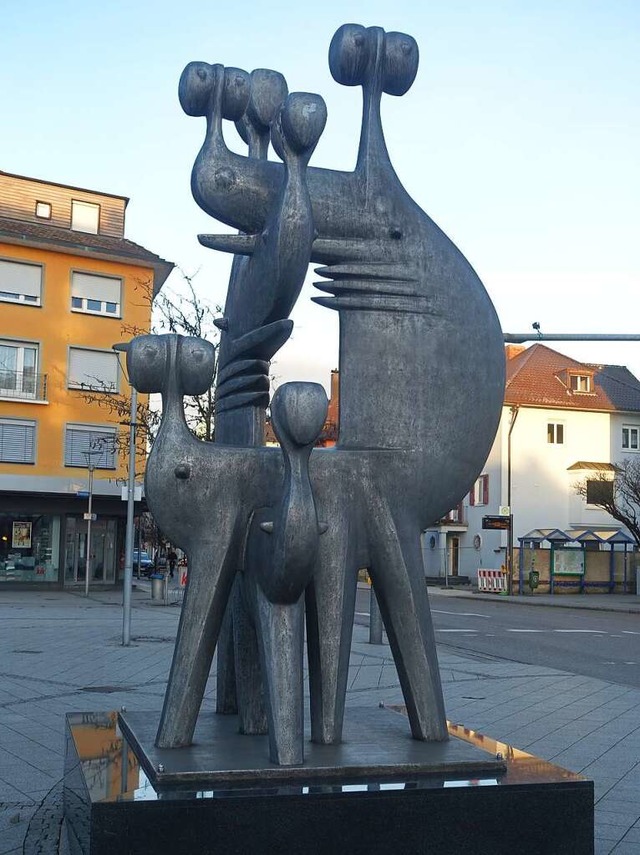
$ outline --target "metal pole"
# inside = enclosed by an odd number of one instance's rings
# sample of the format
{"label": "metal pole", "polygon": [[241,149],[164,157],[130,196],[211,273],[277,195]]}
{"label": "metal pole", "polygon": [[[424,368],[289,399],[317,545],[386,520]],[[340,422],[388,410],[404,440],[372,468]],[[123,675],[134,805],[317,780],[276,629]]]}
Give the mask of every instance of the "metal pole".
{"label": "metal pole", "polygon": [[89,474],[89,490],[88,505],[87,528],[86,551],[85,580],[85,596],[88,596],[89,592],[90,565],[91,551],[91,535],[92,513],[92,498],[94,465],[90,460],[88,464]]}
{"label": "metal pole", "polygon": [[370,586],[370,612],[369,635],[369,644],[382,644],[382,622],[381,615],[373,585]]}
{"label": "metal pole", "polygon": [[125,646],[129,646],[131,635],[131,603],[133,576],[134,520],[135,482],[135,452],[137,405],[137,390],[131,384],[130,388],[131,394],[129,444],[129,457],[126,528],[123,591],[123,638],[121,643]]}

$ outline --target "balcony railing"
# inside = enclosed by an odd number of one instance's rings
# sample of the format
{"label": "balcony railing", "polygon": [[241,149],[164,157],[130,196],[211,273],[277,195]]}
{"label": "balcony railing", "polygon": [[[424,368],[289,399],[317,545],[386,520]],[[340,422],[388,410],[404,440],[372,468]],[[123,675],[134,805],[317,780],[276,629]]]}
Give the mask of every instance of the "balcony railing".
{"label": "balcony railing", "polygon": [[0,369],[0,399],[41,400],[46,400],[47,394],[47,375],[29,371],[21,372]]}

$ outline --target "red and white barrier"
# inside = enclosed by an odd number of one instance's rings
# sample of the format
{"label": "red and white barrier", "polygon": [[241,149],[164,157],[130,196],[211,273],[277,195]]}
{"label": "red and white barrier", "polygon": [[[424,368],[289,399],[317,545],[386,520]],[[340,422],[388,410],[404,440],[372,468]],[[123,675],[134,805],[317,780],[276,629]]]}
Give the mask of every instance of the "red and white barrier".
{"label": "red and white barrier", "polygon": [[478,590],[481,592],[498,593],[507,591],[507,575],[503,570],[497,569],[488,569],[478,568]]}

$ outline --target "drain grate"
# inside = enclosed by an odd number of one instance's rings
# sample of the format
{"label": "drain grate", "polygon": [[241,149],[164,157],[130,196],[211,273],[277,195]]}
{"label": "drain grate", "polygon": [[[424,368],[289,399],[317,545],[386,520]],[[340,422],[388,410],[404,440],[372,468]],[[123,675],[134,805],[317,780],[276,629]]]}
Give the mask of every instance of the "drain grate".
{"label": "drain grate", "polygon": [[135,642],[154,643],[175,643],[175,637],[167,637],[145,636],[137,636],[131,639]]}

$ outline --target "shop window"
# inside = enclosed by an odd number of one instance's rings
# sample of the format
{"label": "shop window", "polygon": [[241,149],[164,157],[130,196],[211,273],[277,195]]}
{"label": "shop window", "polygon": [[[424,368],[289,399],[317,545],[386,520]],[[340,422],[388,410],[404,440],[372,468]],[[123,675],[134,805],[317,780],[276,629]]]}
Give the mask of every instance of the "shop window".
{"label": "shop window", "polygon": [[43,268],[38,264],[25,263],[0,258],[0,301],[19,303],[27,305],[37,306],[41,305],[41,299]]}
{"label": "shop window", "polygon": [[94,234],[97,234],[99,230],[99,222],[100,206],[96,204],[72,200],[71,207],[71,229],[77,231]]}
{"label": "shop window", "polygon": [[71,282],[71,310],[75,311],[114,317],[120,317],[121,293],[122,281],[118,278],[73,271]]}
{"label": "shop window", "polygon": [[33,583],[58,581],[60,542],[60,517],[43,514],[0,513],[0,584],[7,582]]}
{"label": "shop window", "polygon": [[0,340],[0,397],[23,398],[36,398],[38,383],[37,371],[38,355],[38,345],[33,343],[20,342],[8,340]]}
{"label": "shop window", "polygon": [[116,429],[91,425],[68,424],[65,431],[65,466],[79,467],[87,469],[91,463],[94,468],[103,469],[114,469],[116,465]]}
{"label": "shop window", "polygon": [[547,428],[547,444],[564,444],[564,423],[548,423]]}
{"label": "shop window", "polygon": [[622,430],[622,449],[626,451],[631,451],[636,452],[640,450],[639,440],[640,428],[636,426],[623,425]]}
{"label": "shop window", "polygon": [[0,462],[11,463],[33,464],[35,460],[35,440],[36,422],[5,418],[0,418]]}
{"label": "shop window", "polygon": [[118,366],[117,355],[112,351],[100,351],[83,348],[71,347],[69,353],[68,386],[72,389],[87,389],[108,392],[118,392]]}
{"label": "shop window", "polygon": [[470,493],[469,498],[469,502],[470,506],[474,506],[487,505],[489,502],[489,474],[482,474],[477,480],[474,485],[473,489]]}

